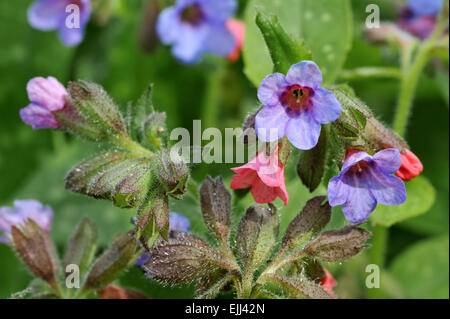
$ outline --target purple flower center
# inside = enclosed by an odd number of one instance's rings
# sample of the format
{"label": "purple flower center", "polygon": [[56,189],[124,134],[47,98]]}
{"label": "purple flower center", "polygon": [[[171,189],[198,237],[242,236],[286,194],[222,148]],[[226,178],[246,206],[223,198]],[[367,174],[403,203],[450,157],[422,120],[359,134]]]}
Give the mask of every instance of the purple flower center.
{"label": "purple flower center", "polygon": [[285,91],[281,94],[280,99],[281,104],[285,107],[287,114],[291,114],[292,113],[297,114],[301,111],[306,109],[310,107],[311,103],[310,98],[314,95],[314,91],[312,88],[298,85],[299,84],[295,84],[290,86],[286,87]]}
{"label": "purple flower center", "polygon": [[196,25],[199,24],[202,20],[204,16],[203,12],[198,4],[195,4],[188,6],[182,11],[181,16],[181,20],[192,25]]}
{"label": "purple flower center", "polygon": [[355,175],[359,176],[363,174],[369,169],[370,169],[372,163],[366,162],[368,161],[361,160],[352,166],[348,169],[347,174],[351,175]]}

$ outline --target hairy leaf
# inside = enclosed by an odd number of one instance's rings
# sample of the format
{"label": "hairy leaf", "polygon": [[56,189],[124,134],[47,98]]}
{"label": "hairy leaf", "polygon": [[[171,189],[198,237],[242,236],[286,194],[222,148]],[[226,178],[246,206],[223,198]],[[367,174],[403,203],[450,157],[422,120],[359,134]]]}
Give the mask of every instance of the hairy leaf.
{"label": "hairy leaf", "polygon": [[325,261],[338,261],[352,257],[369,246],[362,244],[372,235],[368,231],[353,225],[349,225],[339,230],[328,231],[323,233],[309,244],[305,249],[305,252],[311,256],[314,256]]}
{"label": "hairy leaf", "polygon": [[135,255],[136,245],[135,239],[129,234],[124,234],[126,235],[119,236],[105,252],[96,260],[86,276],[84,287],[90,289],[99,289],[105,286],[117,278],[120,273],[129,265]]}
{"label": "hairy leaf", "polygon": [[231,209],[231,195],[223,183],[221,178],[219,176],[215,181],[211,178],[207,177],[201,186],[200,191],[202,213],[206,225],[211,232],[215,234],[216,238],[225,243],[228,241],[230,221]]}
{"label": "hairy leaf", "polygon": [[306,280],[291,278],[276,274],[265,275],[269,279],[276,282],[282,285],[288,293],[289,297],[296,298],[302,298],[307,297],[313,299],[333,299],[334,297],[330,295],[319,285],[313,282]]}
{"label": "hairy leaf", "polygon": [[293,248],[299,248],[306,244],[309,240],[320,232],[330,220],[331,216],[331,207],[327,202],[323,204],[321,203],[325,200],[325,196],[318,196],[309,200],[299,214],[292,220],[287,229],[282,241],[282,249],[287,250]]}
{"label": "hairy leaf", "polygon": [[205,241],[193,235],[186,233],[177,233],[174,237],[169,238],[167,241],[161,240],[147,251],[150,257],[147,263],[142,266],[149,278],[172,284],[177,284],[190,282],[203,277],[209,274],[219,268],[226,268],[230,266],[224,259],[221,253],[207,244]]}
{"label": "hairy leaf", "polygon": [[66,249],[66,252],[64,258],[64,270],[66,269],[67,265],[74,264],[78,266],[81,274],[85,272],[91,263],[95,254],[96,246],[97,233],[94,225],[85,217],[79,224],[76,228],[70,239],[70,241]]}
{"label": "hairy leaf", "polygon": [[59,269],[58,261],[53,243],[50,238],[48,233],[40,228],[33,220],[29,219],[23,227],[12,226],[11,231],[13,247],[23,261],[34,275],[49,283],[53,288],[57,287],[57,280]]}
{"label": "hairy leaf", "polygon": [[244,264],[246,269],[255,269],[264,262],[268,258],[276,243],[279,230],[279,218],[275,208],[273,205],[270,209],[257,205],[253,205],[247,209],[239,224],[236,237],[236,246],[238,254]]}

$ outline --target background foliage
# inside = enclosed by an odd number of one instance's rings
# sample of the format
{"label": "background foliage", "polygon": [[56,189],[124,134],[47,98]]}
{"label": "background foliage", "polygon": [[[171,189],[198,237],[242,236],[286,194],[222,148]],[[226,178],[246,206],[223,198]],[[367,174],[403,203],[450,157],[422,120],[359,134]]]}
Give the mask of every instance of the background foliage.
{"label": "background foliage", "polygon": [[[257,105],[255,85],[271,70],[270,57],[254,22],[255,6],[266,12],[278,14],[282,25],[289,32],[304,38],[318,63],[323,69],[328,82],[338,80],[341,67],[348,69],[364,66],[396,66],[396,55],[388,49],[369,44],[362,38],[362,26],[366,17],[365,6],[371,2],[380,5],[382,20],[395,19],[398,7],[403,1],[368,1],[364,0],[342,1],[345,5],[334,5],[336,1],[318,0],[241,0],[239,15],[247,23],[247,40],[242,59],[232,65],[216,57],[208,57],[198,66],[183,66],[173,59],[168,48],[159,46],[148,55],[139,46],[138,35],[142,24],[144,0],[121,0],[116,14],[104,26],[91,21],[84,42],[77,48],[64,48],[54,32],[46,33],[31,29],[26,18],[26,11],[31,1],[0,1],[0,111],[0,205],[11,205],[14,199],[34,198],[52,206],[55,213],[52,235],[61,252],[74,226],[86,215],[98,226],[99,246],[105,248],[114,236],[131,228],[129,221],[134,211],[115,209],[110,202],[94,200],[65,190],[63,178],[70,168],[93,152],[96,146],[47,130],[33,131],[19,120],[18,110],[28,104],[25,87],[30,77],[53,75],[63,83],[70,80],[83,79],[100,83],[123,108],[128,101],[137,99],[150,81],[154,83],[153,100],[156,109],[167,112],[169,128],[181,127],[192,128],[192,120],[202,118],[203,127],[239,127],[248,112]],[[382,296],[389,298],[448,298],[449,270],[448,258],[449,192],[448,74],[437,73],[429,67],[420,82],[406,139],[425,167],[422,177],[407,186],[421,194],[420,201],[406,204],[402,209],[415,211],[417,216],[391,226],[387,253],[387,271],[382,278]],[[394,79],[371,79],[347,82],[385,123],[391,123],[400,83]],[[341,298],[364,297],[365,267],[367,263],[367,252],[344,263],[326,265],[339,283],[336,290]],[[27,286],[30,276],[8,246],[0,245],[0,297],[5,298]],[[195,286],[169,287],[145,280],[141,271],[136,266],[119,279],[121,286],[139,289],[154,298],[189,298],[193,296]],[[286,180],[290,198],[289,205],[283,209],[280,201],[281,234],[311,195],[298,179],[295,168],[295,160],[291,160],[291,165],[286,168]],[[187,196],[183,201],[173,203],[170,209],[190,217],[194,233],[206,235],[206,227],[202,224],[199,206],[194,197]],[[194,178],[200,182],[206,175],[223,175],[228,186],[231,175],[228,164],[214,165],[203,164],[193,168]],[[342,227],[346,223],[338,207],[333,212],[330,228]],[[241,215],[253,199],[248,195],[235,204],[234,214]],[[308,21],[316,17],[334,24],[332,28],[323,23],[321,28],[311,28]],[[393,223],[381,207],[373,216],[378,222]],[[314,192],[322,195],[325,190],[320,188]],[[295,152],[291,159],[299,157]]]}

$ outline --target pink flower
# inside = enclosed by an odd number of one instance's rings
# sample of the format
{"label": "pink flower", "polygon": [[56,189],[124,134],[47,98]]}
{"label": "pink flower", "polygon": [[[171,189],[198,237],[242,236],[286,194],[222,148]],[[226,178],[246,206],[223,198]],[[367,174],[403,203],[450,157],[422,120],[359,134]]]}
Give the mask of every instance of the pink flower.
{"label": "pink flower", "polygon": [[245,24],[242,22],[238,20],[234,19],[230,19],[226,22],[226,26],[233,36],[235,40],[235,47],[233,51],[227,56],[227,59],[232,62],[236,61],[239,57],[244,43],[245,31]]}
{"label": "pink flower", "polygon": [[401,157],[401,166],[395,174],[399,177],[404,181],[408,181],[417,176],[423,171],[423,166],[421,162],[417,156],[412,152],[408,149],[405,149],[405,154],[400,153]]}
{"label": "pink flower", "polygon": [[324,269],[325,275],[320,284],[323,289],[328,293],[333,296],[335,296],[333,289],[337,284],[336,280],[333,277],[328,271],[327,269]]}
{"label": "pink flower", "polygon": [[234,175],[230,185],[232,189],[239,189],[251,187],[251,192],[254,198],[257,203],[269,203],[274,201],[276,197],[280,197],[286,206],[288,199],[288,195],[285,184],[284,171],[284,166],[282,166],[278,158],[279,147],[268,157],[266,156],[264,151],[260,152],[252,161],[240,167],[233,168],[231,169],[239,175]]}
{"label": "pink flower", "polygon": [[68,94],[64,86],[53,77],[50,76],[46,78],[37,77],[30,80],[27,85],[27,90],[29,98],[31,102],[28,106],[20,110],[20,115],[23,121],[27,124],[32,125],[33,129],[46,128],[55,128],[59,126],[58,122],[51,112],[57,110],[64,108],[65,104],[64,96]]}

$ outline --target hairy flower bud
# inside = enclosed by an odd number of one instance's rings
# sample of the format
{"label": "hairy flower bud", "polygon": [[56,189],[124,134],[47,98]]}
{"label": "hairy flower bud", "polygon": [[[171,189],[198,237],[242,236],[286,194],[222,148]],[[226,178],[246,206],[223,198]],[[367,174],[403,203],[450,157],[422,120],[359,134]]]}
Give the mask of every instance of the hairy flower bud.
{"label": "hairy flower bud", "polygon": [[167,150],[163,150],[160,154],[160,159],[159,176],[163,182],[167,185],[168,194],[174,197],[184,194],[186,190],[187,181],[189,177],[189,170],[182,158],[175,153]]}

